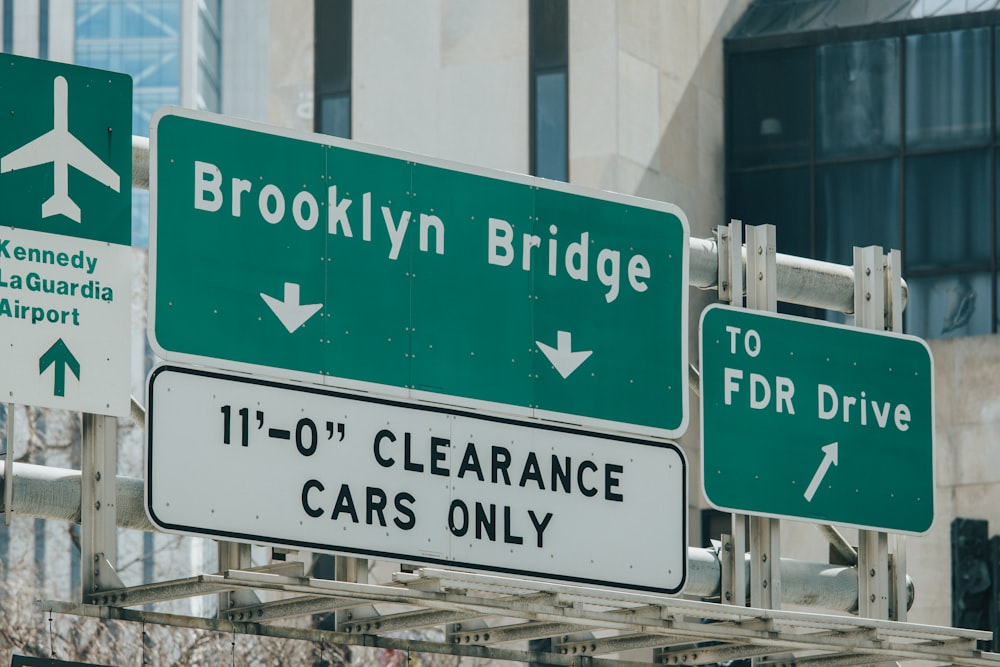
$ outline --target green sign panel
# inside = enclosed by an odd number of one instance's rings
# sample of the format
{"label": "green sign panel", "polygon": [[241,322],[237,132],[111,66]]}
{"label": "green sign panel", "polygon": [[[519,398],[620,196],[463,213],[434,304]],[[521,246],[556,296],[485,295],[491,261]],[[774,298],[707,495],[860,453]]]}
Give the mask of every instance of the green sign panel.
{"label": "green sign panel", "polygon": [[715,507],[738,512],[803,519],[904,533],[924,533],[932,526],[934,506],[933,451],[934,424],[933,365],[928,346],[918,338],[723,306],[706,308],[700,322],[703,481],[706,497]]}
{"label": "green sign panel", "polygon": [[565,184],[462,166],[315,135],[297,134],[202,113],[173,109],[157,114],[151,126],[151,346],[164,358],[546,419],[669,437],[683,433],[687,420],[687,223],[682,211],[670,204],[583,190]]}
{"label": "green sign panel", "polygon": [[0,225],[126,245],[131,244],[131,179],[132,81],[128,75],[0,53],[0,199],[3,203]]}

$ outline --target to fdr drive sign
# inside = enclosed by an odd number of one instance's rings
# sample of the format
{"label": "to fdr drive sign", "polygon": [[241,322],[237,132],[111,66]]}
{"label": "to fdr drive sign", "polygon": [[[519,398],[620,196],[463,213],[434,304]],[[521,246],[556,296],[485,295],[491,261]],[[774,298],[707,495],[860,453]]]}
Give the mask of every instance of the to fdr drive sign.
{"label": "to fdr drive sign", "polygon": [[304,387],[173,366],[160,366],[149,379],[147,439],[147,511],[154,524],[166,531],[372,557],[671,594],[681,591],[686,577],[687,514],[686,464],[680,449],[671,443],[608,436],[445,409],[351,395],[315,386]]}

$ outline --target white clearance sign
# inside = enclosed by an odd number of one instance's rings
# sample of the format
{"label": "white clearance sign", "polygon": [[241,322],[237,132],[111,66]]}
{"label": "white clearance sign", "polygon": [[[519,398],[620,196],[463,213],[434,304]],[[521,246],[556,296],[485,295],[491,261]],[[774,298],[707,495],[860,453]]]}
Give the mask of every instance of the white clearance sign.
{"label": "white clearance sign", "polygon": [[687,560],[687,485],[685,460],[677,445],[580,431],[447,409],[341,393],[318,387],[291,385],[176,366],[160,366],[149,376],[147,428],[147,512],[154,523],[164,531],[396,560],[671,594],[683,589]]}

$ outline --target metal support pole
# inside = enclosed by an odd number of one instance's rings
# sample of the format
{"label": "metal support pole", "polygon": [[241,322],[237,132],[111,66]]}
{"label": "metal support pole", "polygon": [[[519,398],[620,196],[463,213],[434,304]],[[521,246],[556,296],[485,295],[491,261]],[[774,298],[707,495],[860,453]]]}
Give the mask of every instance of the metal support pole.
{"label": "metal support pole", "polygon": [[742,221],[733,219],[728,226],[718,226],[716,232],[718,247],[718,291],[720,300],[729,302],[736,306],[742,306],[744,290],[743,253],[743,244]]}
{"label": "metal support pole", "polygon": [[334,568],[335,570],[335,579],[339,581],[345,581],[355,583],[368,583],[368,560],[363,558],[340,556],[336,556]]}
{"label": "metal support pole", "polygon": [[[334,556],[334,579],[339,581],[368,584],[368,559],[344,556]],[[379,613],[373,605],[363,605],[353,608],[337,610],[334,615],[337,630],[343,630],[353,622],[365,619],[378,617]]]}
{"label": "metal support pole", "polygon": [[[751,517],[750,522],[750,590],[751,606],[760,608],[781,609],[781,586],[780,563],[781,544],[779,520],[760,517]],[[775,228],[772,224],[746,227],[746,242],[747,308],[773,312],[777,310],[776,250]]]}
{"label": "metal support pole", "polygon": [[[218,568],[220,573],[229,570],[244,570],[252,567],[251,545],[224,541],[218,541]],[[239,589],[234,591],[218,594],[218,618],[225,619],[225,611],[235,607],[256,605],[261,602],[257,595],[251,590]]]}
{"label": "metal support pole", "polygon": [[7,407],[6,440],[5,447],[5,463],[3,479],[4,483],[4,526],[10,526],[12,514],[13,484],[14,424],[14,405],[8,402]]}
{"label": "metal support pole", "polygon": [[[889,560],[891,577],[890,581],[889,616],[891,620],[906,622],[907,618],[908,601],[906,547],[906,537],[902,535],[894,535]],[[902,317],[903,305],[902,288],[903,284],[901,254],[898,249],[892,249],[885,257],[886,305],[886,325],[889,330],[901,333],[903,328]]]}
{"label": "metal support pole", "polygon": [[[744,307],[744,271],[743,226],[742,221],[733,219],[727,226],[717,227],[719,291],[720,299],[728,301],[736,307]],[[745,562],[747,538],[746,516],[741,514],[732,514],[731,535],[723,536],[723,549],[728,548],[722,559],[723,580],[723,591],[721,597],[723,603],[743,606],[747,605],[747,580]]]}
{"label": "metal support pole", "polygon": [[[886,620],[889,615],[889,569],[888,536],[885,532],[860,530],[858,534],[858,560],[859,616]],[[885,271],[886,263],[880,246],[871,246],[863,248],[854,247],[855,287],[855,317],[857,326],[884,332],[886,326],[886,288]]]}
{"label": "metal support pole", "polygon": [[747,532],[747,516],[742,514],[733,514],[732,519],[732,541],[733,545],[732,558],[732,586],[734,593],[731,603],[740,606],[746,606],[748,602],[748,582],[746,566]]}
{"label": "metal support pole", "polygon": [[724,604],[737,604],[736,601],[737,596],[733,581],[735,570],[734,548],[732,535],[724,532],[720,537],[718,556],[719,560],[721,573],[720,582],[720,602]]}
{"label": "metal support pole", "polygon": [[888,330],[901,333],[903,329],[902,315],[904,305],[901,252],[897,249],[892,249],[885,257],[886,300],[885,304],[886,314],[886,325]]}
{"label": "metal support pole", "polygon": [[746,230],[746,284],[747,308],[774,312],[777,308],[777,295],[775,229],[774,225],[765,225],[751,226],[747,225]]}
{"label": "metal support pole", "polygon": [[123,587],[115,569],[117,562],[117,517],[116,513],[117,489],[117,421],[114,417],[84,413],[82,433],[81,480],[81,578],[84,602],[91,594],[101,591]]}
{"label": "metal support pole", "polygon": [[890,545],[892,549],[889,555],[890,581],[889,590],[889,606],[888,613],[890,620],[903,622],[907,621],[907,614],[909,602],[909,593],[907,583],[906,536],[897,534],[892,536],[894,544]]}

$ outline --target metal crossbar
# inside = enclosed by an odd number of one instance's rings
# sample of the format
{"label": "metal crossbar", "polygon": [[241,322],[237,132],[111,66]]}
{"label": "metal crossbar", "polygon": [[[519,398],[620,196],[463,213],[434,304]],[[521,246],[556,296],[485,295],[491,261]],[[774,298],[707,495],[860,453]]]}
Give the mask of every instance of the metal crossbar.
{"label": "metal crossbar", "polygon": [[[655,595],[531,581],[429,568],[396,574],[388,584],[366,584],[310,578],[291,568],[292,573],[261,570],[229,570],[171,581],[95,593],[82,604],[54,601],[39,602],[43,611],[268,636],[506,660],[597,667],[637,667],[641,665],[698,665],[753,657],[772,667],[835,667],[912,660],[980,667],[1000,667],[1000,655],[978,650],[976,642],[992,638],[989,632],[821,613],[761,609]],[[224,610],[222,618],[205,618],[133,609],[142,605],[239,590],[254,591],[267,602]],[[354,620],[342,623],[336,631],[307,629],[286,624],[292,617],[352,609],[367,610]],[[444,642],[393,636],[403,630],[442,627]],[[543,656],[524,648],[529,638],[554,637],[554,651]],[[616,658],[616,653],[651,648],[647,662]],[[591,639],[574,639],[580,632],[590,632]]]}

